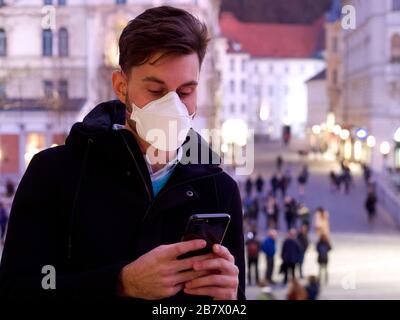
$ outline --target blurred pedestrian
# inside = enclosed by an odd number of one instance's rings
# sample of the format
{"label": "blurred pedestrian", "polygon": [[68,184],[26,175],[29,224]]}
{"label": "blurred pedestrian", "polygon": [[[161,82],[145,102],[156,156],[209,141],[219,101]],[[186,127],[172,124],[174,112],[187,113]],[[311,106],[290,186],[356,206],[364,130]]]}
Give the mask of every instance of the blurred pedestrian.
{"label": "blurred pedestrian", "polygon": [[256,238],[256,233],[254,230],[253,232],[249,232],[247,237],[246,244],[247,257],[248,267],[248,284],[251,285],[253,284],[252,279],[252,270],[254,266],[255,278],[255,284],[259,283],[258,261],[260,247],[260,243]]}
{"label": "blurred pedestrian", "polygon": [[324,234],[322,234],[317,244],[318,259],[319,269],[319,278],[321,282],[322,280],[323,272],[324,274],[325,284],[329,283],[328,282],[328,256],[329,252],[332,248],[328,237]]}
{"label": "blurred pedestrian", "polygon": [[8,214],[3,202],[0,202],[0,233],[1,231],[0,238],[2,244],[4,241],[6,230],[7,225],[8,221]]}
{"label": "blurred pedestrian", "polygon": [[338,191],[339,191],[340,187],[340,178],[334,171],[330,171],[330,188],[331,192]]}
{"label": "blurred pedestrian", "polygon": [[363,175],[364,181],[367,187],[369,186],[372,174],[372,172],[370,168],[367,164],[363,163],[362,166],[363,171]]}
{"label": "blurred pedestrian", "polygon": [[264,240],[261,247],[262,251],[265,253],[267,262],[266,275],[265,277],[267,282],[270,284],[274,284],[273,277],[272,279],[274,268],[274,259],[276,252],[276,240],[277,234],[276,230],[271,229],[273,230],[269,230],[267,237]]}
{"label": "blurred pedestrian", "polygon": [[365,201],[365,207],[367,211],[369,224],[370,222],[371,224],[374,220],[376,216],[376,210],[377,198],[376,194],[375,189],[371,184],[368,188],[367,197]]}
{"label": "blurred pedestrian", "polygon": [[304,225],[301,225],[300,230],[297,236],[297,240],[300,246],[300,251],[299,260],[297,264],[298,265],[299,273],[301,280],[303,277],[303,266],[305,254],[309,245],[308,234],[308,227],[306,224],[302,224]]}
{"label": "blurred pedestrian", "polygon": [[282,192],[283,196],[285,196],[290,186],[292,179],[291,167],[287,167],[283,176],[282,181]]}
{"label": "blurred pedestrian", "polygon": [[346,165],[343,170],[342,176],[342,180],[344,185],[346,195],[347,193],[348,195],[350,191],[350,187],[352,183],[352,177],[350,167]]}
{"label": "blurred pedestrian", "polygon": [[289,230],[295,227],[297,215],[297,205],[295,199],[290,196],[286,196],[284,200],[285,215],[285,219],[287,224],[287,229]]}
{"label": "blurred pedestrian", "polygon": [[279,172],[282,168],[283,164],[283,159],[280,154],[279,156],[278,154],[277,160],[276,158],[276,163],[277,169]]}
{"label": "blurred pedestrian", "polygon": [[305,187],[308,181],[309,176],[308,167],[309,166],[305,165],[300,173],[298,177],[299,191],[299,195],[304,195],[305,193]]}
{"label": "blurred pedestrian", "polygon": [[319,287],[319,282],[317,277],[315,276],[310,276],[308,279],[308,283],[306,287],[305,288],[307,292],[308,300],[317,300],[318,298],[320,288]]}
{"label": "blurred pedestrian", "polygon": [[259,174],[257,178],[255,183],[257,192],[259,196],[261,196],[264,190],[264,180],[261,174]]}
{"label": "blurred pedestrian", "polygon": [[279,182],[276,172],[271,178],[270,182],[272,191],[272,194],[275,196],[277,196],[277,192],[279,187]]}
{"label": "blurred pedestrian", "polygon": [[295,279],[293,279],[290,284],[287,297],[287,300],[296,300],[300,301],[306,300],[308,299],[308,295],[306,289]]}
{"label": "blurred pedestrian", "polygon": [[309,228],[310,226],[310,211],[308,207],[303,203],[301,204],[300,204],[297,211],[299,220],[300,220],[300,226],[305,225]]}
{"label": "blurred pedestrian", "polygon": [[316,211],[314,217],[314,223],[315,231],[318,236],[325,235],[328,237],[330,236],[330,227],[329,216],[329,212],[324,209],[323,207],[319,207]]}
{"label": "blurred pedestrian", "polygon": [[282,247],[281,257],[282,259],[282,263],[281,270],[284,274],[284,279],[283,283],[287,285],[288,279],[288,275],[290,274],[292,280],[296,278],[295,273],[295,267],[299,260],[300,254],[300,246],[296,238],[296,229],[291,229],[288,233]]}
{"label": "blurred pedestrian", "polygon": [[267,229],[278,229],[279,209],[277,202],[275,197],[272,194],[268,196],[266,206],[265,204],[264,211],[266,216],[267,224]]}
{"label": "blurred pedestrian", "polygon": [[251,177],[249,176],[246,181],[245,186],[246,195],[249,196],[251,196],[253,185],[253,183]]}

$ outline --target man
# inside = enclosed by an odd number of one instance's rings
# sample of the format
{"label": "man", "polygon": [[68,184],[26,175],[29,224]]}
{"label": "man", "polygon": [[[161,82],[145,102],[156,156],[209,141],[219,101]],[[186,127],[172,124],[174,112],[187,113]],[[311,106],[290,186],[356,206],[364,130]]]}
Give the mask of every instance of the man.
{"label": "man", "polygon": [[274,268],[274,259],[276,251],[276,243],[277,231],[274,229],[270,229],[267,236],[264,240],[262,245],[262,249],[266,256],[267,261],[266,276],[266,281],[270,284],[275,284],[275,283],[272,277],[273,276]]}
{"label": "man", "polygon": [[[209,150],[208,146],[190,127],[190,121],[196,111],[197,83],[208,40],[206,27],[186,11],[165,6],[147,10],[130,22],[122,32],[119,42],[121,71],[112,73],[112,84],[119,101],[109,101],[96,106],[81,123],[76,123],[72,128],[65,145],[42,151],[33,158],[19,186],[13,205],[0,272],[0,292],[3,297],[83,298],[194,299],[200,296],[209,299],[244,299],[244,248],[241,203],[237,185],[217,164],[199,164],[200,154]],[[226,212],[231,215],[231,221],[222,245],[213,245],[213,253],[177,260],[182,254],[203,248],[207,244],[202,240],[180,242],[188,219],[194,213]],[[56,274],[55,288],[43,289],[43,266],[47,271],[54,267]]]}
{"label": "man", "polygon": [[295,267],[299,260],[300,256],[300,246],[296,238],[297,233],[295,229],[291,229],[288,233],[282,247],[281,257],[282,259],[282,267],[284,275],[284,280],[283,284],[286,285],[288,281],[288,275],[291,274],[293,281],[295,278]]}

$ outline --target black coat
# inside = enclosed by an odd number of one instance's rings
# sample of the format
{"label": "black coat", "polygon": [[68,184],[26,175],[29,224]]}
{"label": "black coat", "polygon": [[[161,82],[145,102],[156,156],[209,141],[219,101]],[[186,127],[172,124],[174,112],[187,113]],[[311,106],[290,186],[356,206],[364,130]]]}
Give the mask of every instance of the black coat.
{"label": "black coat", "polygon": [[[239,269],[239,297],[244,298],[245,287],[244,248],[241,200],[236,182],[221,169],[218,164],[196,164],[196,159],[185,165],[187,147],[195,143],[189,138],[199,136],[191,129],[183,147],[184,155],[164,188],[154,197],[149,173],[139,146],[129,130],[111,130],[114,123],[124,124],[125,118],[125,106],[117,101],[110,101],[99,105],[88,114],[82,123],[76,123],[72,128],[65,145],[44,150],[33,157],[16,193],[11,212],[8,232],[0,268],[0,298],[40,297],[115,298],[119,273],[122,267],[159,245],[180,242],[190,214],[224,212],[231,214],[231,221],[223,243],[231,252]],[[43,290],[41,284],[44,275],[40,272],[45,265],[53,265],[56,270],[56,290]],[[203,140],[194,146],[199,152],[210,151],[207,143]],[[181,293],[172,298],[189,299],[194,297]]]}

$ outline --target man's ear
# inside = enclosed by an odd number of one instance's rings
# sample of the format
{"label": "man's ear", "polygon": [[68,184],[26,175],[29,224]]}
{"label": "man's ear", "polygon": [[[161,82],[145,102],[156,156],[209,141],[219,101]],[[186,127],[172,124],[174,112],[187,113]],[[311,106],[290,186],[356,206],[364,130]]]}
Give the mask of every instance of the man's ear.
{"label": "man's ear", "polygon": [[122,71],[113,71],[112,76],[112,83],[113,89],[116,95],[121,102],[121,103],[125,104],[126,103],[127,85],[127,81],[123,74],[122,75]]}

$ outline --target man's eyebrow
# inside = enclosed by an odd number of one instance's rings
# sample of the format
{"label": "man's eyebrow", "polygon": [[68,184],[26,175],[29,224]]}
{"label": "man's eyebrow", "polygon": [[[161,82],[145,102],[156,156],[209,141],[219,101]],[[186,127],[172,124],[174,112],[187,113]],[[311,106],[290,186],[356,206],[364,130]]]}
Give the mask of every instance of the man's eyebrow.
{"label": "man's eyebrow", "polygon": [[[150,76],[143,78],[142,81],[147,82],[155,82],[159,84],[165,85],[165,82],[162,80],[153,76]],[[180,85],[180,87],[185,86],[199,85],[198,84],[198,82],[194,80],[192,80]]]}

